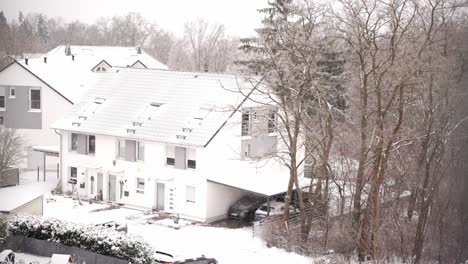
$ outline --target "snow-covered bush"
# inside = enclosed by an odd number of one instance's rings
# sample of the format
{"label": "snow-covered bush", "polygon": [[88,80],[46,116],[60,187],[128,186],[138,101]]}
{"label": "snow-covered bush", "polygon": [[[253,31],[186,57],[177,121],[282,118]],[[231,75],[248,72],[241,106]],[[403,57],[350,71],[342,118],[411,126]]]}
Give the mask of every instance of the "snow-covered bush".
{"label": "snow-covered bush", "polygon": [[105,227],[73,223],[52,218],[47,218],[36,216],[15,216],[8,222],[8,232],[12,235],[19,235],[44,240],[56,242],[69,246],[76,247],[100,254],[127,260],[134,264],[143,264],[152,263],[154,251],[150,245],[143,241],[134,237]]}

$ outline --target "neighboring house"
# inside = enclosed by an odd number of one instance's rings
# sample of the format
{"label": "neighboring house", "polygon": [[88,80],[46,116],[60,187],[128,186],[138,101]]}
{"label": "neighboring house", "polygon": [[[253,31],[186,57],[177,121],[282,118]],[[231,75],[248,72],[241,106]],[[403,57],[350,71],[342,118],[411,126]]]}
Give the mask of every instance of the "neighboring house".
{"label": "neighboring house", "polygon": [[276,121],[274,108],[249,104],[238,90],[240,85],[248,91],[248,85],[236,76],[228,75],[138,69],[122,69],[117,72],[102,74],[100,79],[72,109],[67,117],[56,122],[53,126],[61,134],[62,190],[76,189],[81,196],[165,211],[198,221],[209,222],[226,217],[229,206],[245,194],[271,196],[286,191],[290,172],[275,159],[254,159],[276,152],[278,137],[272,128]]}
{"label": "neighboring house", "polygon": [[116,66],[124,67],[168,69],[167,67],[150,56],[140,48],[132,47],[106,47],[84,46],[59,46],[45,54],[37,54],[27,55],[22,58],[17,58],[9,65],[0,71],[0,124],[8,128],[16,128],[27,141],[28,153],[27,163],[21,167],[35,168],[43,164],[42,153],[33,151],[34,146],[40,145],[52,154],[59,154],[54,151],[58,148],[59,136],[49,127],[53,122],[62,117],[70,108],[84,93],[88,87],[94,83],[96,76],[103,72],[111,71]]}

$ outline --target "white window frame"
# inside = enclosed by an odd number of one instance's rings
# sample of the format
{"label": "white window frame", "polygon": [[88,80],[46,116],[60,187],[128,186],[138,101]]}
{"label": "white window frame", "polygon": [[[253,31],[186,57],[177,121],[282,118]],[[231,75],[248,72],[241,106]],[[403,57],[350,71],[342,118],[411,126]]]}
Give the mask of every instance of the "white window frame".
{"label": "white window frame", "polygon": [[[126,140],[121,138],[117,138],[116,147],[117,152],[116,155],[117,159],[127,160],[126,159]],[[121,143],[123,143],[123,153],[120,153],[121,148],[120,147]],[[119,154],[123,154],[122,156]]]}
{"label": "white window frame", "polygon": [[[136,193],[143,194],[144,194],[145,188],[145,179],[140,177],[137,177],[136,180],[136,189],[135,187]],[[141,180],[143,185],[142,189],[139,185],[139,182]]]}
{"label": "white window frame", "polygon": [[[196,187],[194,186],[186,186],[186,203],[196,204]],[[192,196],[194,197],[189,197]]]}
{"label": "white window frame", "polygon": [[[11,99],[15,99],[16,97],[16,88],[14,87],[10,87],[9,90],[9,98]],[[14,93],[12,96],[12,91],[14,91]]]}
{"label": "white window frame", "polygon": [[[29,91],[29,111],[32,112],[41,112],[42,110],[42,102],[43,98],[42,93],[40,88],[30,88]],[[31,97],[33,89],[34,90],[38,90],[40,93],[40,99],[39,104],[40,102],[40,108],[38,109],[33,109],[32,106],[32,101]]]}

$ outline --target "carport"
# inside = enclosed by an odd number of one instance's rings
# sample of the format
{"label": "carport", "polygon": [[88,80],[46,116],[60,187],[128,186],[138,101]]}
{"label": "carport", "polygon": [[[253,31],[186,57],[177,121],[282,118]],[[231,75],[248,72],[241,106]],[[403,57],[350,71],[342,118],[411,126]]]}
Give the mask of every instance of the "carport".
{"label": "carport", "polygon": [[[59,146],[34,146],[32,147],[33,151],[44,153],[43,154],[43,180],[46,181],[46,172],[47,156],[55,157],[59,157]],[[57,165],[57,178],[59,178],[59,168]]]}
{"label": "carport", "polygon": [[[265,166],[260,169],[253,170],[249,168],[245,171],[240,168],[236,171],[234,175],[226,173],[220,174],[212,174],[206,179],[210,182],[250,192],[259,195],[265,196],[267,199],[267,217],[270,213],[270,201],[273,196],[286,193],[289,181],[289,170],[283,167],[269,166]],[[309,178],[300,177],[299,182],[301,188],[309,186],[310,182]]]}

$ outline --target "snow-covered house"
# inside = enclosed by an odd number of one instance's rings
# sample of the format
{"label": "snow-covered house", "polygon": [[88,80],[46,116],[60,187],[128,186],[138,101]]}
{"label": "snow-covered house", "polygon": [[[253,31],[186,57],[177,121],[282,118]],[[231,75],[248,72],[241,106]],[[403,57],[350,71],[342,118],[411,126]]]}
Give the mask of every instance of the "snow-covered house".
{"label": "snow-covered house", "polygon": [[229,206],[246,193],[269,196],[287,191],[289,171],[275,159],[264,159],[260,162],[253,158],[277,151],[277,134],[271,129],[275,121],[274,108],[249,104],[244,94],[238,92],[239,88],[249,90],[247,83],[231,75],[123,68],[117,71],[100,75],[100,79],[72,109],[66,117],[56,122],[53,126],[61,135],[61,153],[62,189],[70,191],[74,188],[82,196],[169,212],[194,220],[208,222],[226,217]]}
{"label": "snow-covered house", "polygon": [[168,68],[137,47],[111,47],[89,46],[68,46],[62,45],[44,54],[32,54],[17,58],[10,64],[0,71],[0,125],[18,130],[28,143],[28,157],[24,166],[35,168],[40,164],[42,168],[42,154],[33,150],[33,146],[42,146],[38,149],[53,155],[58,148],[59,136],[49,127],[53,122],[62,117],[64,113],[75,103],[95,80],[97,75],[103,72],[110,71],[114,66],[141,68],[147,67],[151,68],[166,69]]}

